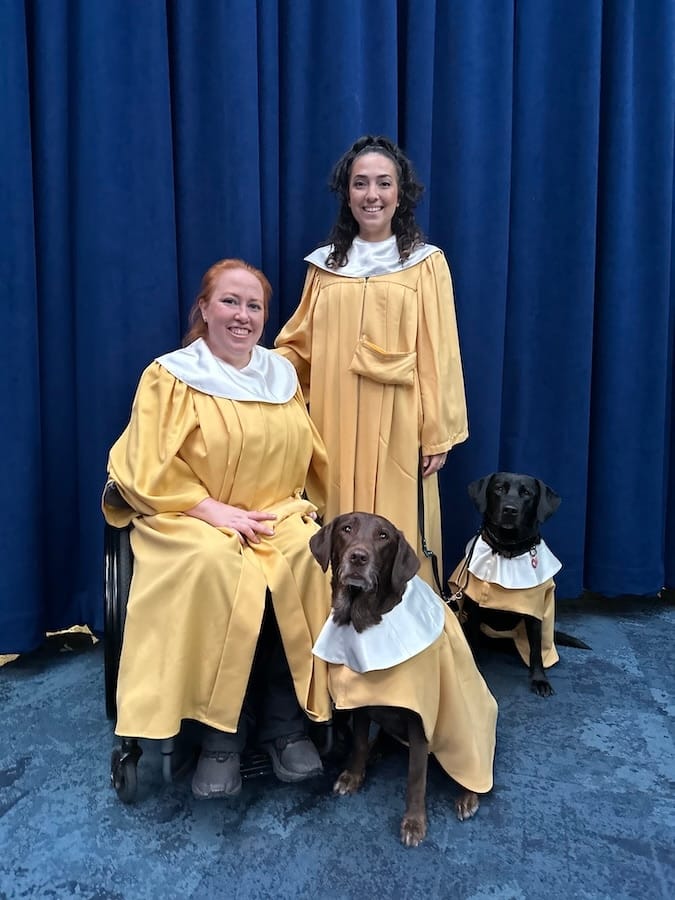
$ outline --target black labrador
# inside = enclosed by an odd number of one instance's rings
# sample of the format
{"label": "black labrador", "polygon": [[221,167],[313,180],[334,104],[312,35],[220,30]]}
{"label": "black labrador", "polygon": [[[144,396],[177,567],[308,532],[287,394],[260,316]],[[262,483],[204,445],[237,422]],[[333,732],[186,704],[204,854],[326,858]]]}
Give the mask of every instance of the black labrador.
{"label": "black labrador", "polygon": [[[357,512],[338,516],[309,539],[311,551],[325,572],[332,565],[332,614],[334,622],[339,625],[351,624],[359,633],[380,623],[383,615],[400,603],[406,584],[419,570],[419,560],[402,533],[385,518],[370,514]],[[370,706],[353,710],[353,747],[347,766],[334,784],[334,792],[342,795],[355,793],[363,783],[369,751],[368,733],[371,720],[379,724],[384,731],[409,745],[409,761],[405,811],[400,830],[402,844],[415,847],[424,839],[427,829],[426,805],[425,801],[429,747],[420,716],[411,710],[398,707]],[[478,795],[465,789],[454,805],[458,818],[463,821],[474,815],[479,805]]]}
{"label": "black labrador", "polygon": [[[517,559],[527,554],[536,567],[536,550],[541,541],[539,526],[554,514],[561,502],[560,496],[540,479],[520,473],[496,472],[472,482],[468,488],[468,493],[483,518],[479,534],[494,553],[508,560]],[[541,697],[550,697],[554,691],[546,675],[542,655],[542,620],[534,616],[481,605],[464,591],[461,581],[468,578],[465,565],[463,575],[454,574],[452,587],[459,589],[463,623],[467,638],[474,651],[483,640],[481,625],[485,624],[496,632],[509,632],[523,620],[530,649],[529,669],[531,690]],[[555,638],[561,644],[589,649],[588,645],[562,632],[555,632]]]}

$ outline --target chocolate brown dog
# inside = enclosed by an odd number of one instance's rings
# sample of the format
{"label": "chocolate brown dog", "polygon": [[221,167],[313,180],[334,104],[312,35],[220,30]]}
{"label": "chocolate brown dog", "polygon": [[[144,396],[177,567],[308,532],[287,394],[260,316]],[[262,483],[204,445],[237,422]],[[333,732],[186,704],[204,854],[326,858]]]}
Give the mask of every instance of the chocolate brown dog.
{"label": "chocolate brown dog", "polygon": [[[329,686],[337,709],[353,709],[353,748],[348,764],[335,783],[334,792],[343,795],[357,792],[364,780],[369,747],[368,736],[370,719],[410,746],[405,813],[401,822],[400,837],[405,846],[417,846],[426,835],[427,821],[425,801],[428,753],[434,751],[441,764],[455,780],[466,775],[461,784],[472,782],[476,790],[464,789],[454,806],[460,821],[474,816],[480,803],[476,791],[483,792],[491,787],[497,705],[476,668],[456,617],[417,575],[419,560],[402,533],[383,517],[357,512],[339,516],[310,539],[310,549],[324,571],[332,567],[332,614],[314,648],[314,653],[329,662]],[[422,694],[421,705],[414,697]]]}
{"label": "chocolate brown dog", "polygon": [[559,660],[553,637],[561,643],[588,649],[588,645],[560,632],[554,632],[555,606],[555,584],[553,577],[561,567],[542,539],[538,529],[559,507],[562,498],[540,479],[520,473],[496,472],[472,482],[467,491],[483,518],[480,532],[468,546],[465,558],[448,580],[452,590],[456,591],[468,640],[474,650],[481,642],[483,633],[493,637],[512,636],[520,655],[529,667],[531,690],[541,697],[548,697],[555,693],[544,670]]}

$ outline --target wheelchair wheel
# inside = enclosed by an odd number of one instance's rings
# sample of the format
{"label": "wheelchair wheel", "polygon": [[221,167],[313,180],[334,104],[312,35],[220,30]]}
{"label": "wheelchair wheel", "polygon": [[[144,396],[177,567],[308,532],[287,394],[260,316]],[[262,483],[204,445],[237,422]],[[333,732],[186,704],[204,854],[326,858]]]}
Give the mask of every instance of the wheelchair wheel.
{"label": "wheelchair wheel", "polygon": [[121,802],[129,804],[135,801],[137,790],[137,766],[142,750],[135,739],[124,739],[121,748],[116,748],[112,751],[110,776],[112,785],[116,791]]}
{"label": "wheelchair wheel", "polygon": [[120,529],[106,524],[104,536],[104,656],[106,713],[109,720],[116,719],[116,694],[118,673],[127,604],[133,569],[133,558],[130,541],[130,526]]}

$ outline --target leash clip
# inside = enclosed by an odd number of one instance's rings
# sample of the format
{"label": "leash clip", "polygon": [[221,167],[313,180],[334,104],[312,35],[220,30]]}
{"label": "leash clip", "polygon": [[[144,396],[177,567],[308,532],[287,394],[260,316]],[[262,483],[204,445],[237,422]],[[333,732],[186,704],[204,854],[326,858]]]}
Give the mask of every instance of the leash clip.
{"label": "leash clip", "polygon": [[466,622],[467,614],[461,607],[460,602],[465,594],[460,587],[455,593],[448,597],[447,595],[443,596],[444,601],[449,608],[455,615],[462,625],[465,620]]}
{"label": "leash clip", "polygon": [[450,604],[454,604],[459,607],[459,601],[461,601],[464,595],[464,592],[462,588],[459,588],[455,593],[451,595],[448,601]]}

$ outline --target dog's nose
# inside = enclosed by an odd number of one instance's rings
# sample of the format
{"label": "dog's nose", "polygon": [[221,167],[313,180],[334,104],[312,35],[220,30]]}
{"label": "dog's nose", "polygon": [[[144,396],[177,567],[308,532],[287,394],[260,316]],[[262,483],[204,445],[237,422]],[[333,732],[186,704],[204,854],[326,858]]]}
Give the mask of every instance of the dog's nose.
{"label": "dog's nose", "polygon": [[510,516],[514,516],[518,513],[517,507],[513,505],[508,504],[503,507],[503,514]]}
{"label": "dog's nose", "polygon": [[366,550],[361,548],[357,548],[352,550],[349,555],[349,561],[353,564],[359,566],[363,566],[367,564],[369,560],[369,556]]}

